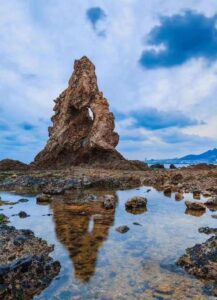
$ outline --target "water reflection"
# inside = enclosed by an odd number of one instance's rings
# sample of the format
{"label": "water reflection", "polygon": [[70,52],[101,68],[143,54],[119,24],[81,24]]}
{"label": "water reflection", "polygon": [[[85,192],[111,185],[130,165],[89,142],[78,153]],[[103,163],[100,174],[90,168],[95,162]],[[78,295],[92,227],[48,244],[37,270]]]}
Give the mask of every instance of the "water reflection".
{"label": "water reflection", "polygon": [[[60,201],[54,201],[52,204],[53,214],[55,225],[56,234],[58,238],[64,245],[66,247],[73,262],[75,273],[75,278],[83,282],[88,282],[95,272],[98,252],[103,243],[107,239],[109,232],[109,228],[113,225],[115,212],[115,209],[106,210],[103,206],[102,201],[93,201],[82,204],[79,204]],[[78,195],[79,199],[80,195]]]}

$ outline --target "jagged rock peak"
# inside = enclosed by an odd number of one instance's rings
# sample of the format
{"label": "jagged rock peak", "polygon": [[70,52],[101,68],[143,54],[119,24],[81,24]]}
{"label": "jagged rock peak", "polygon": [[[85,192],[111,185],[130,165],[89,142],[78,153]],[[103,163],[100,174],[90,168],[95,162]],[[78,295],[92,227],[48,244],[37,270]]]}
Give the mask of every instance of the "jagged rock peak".
{"label": "jagged rock peak", "polygon": [[95,65],[85,56],[78,60],[75,60],[74,67],[74,71],[69,81],[68,88],[60,94],[60,96],[55,100],[54,115],[51,119],[54,125],[48,129],[49,133],[49,139],[44,149],[35,157],[34,165],[44,167],[52,167],[76,165],[83,163],[91,164],[97,161],[103,162],[106,159],[119,159],[123,160],[123,158],[115,149],[119,140],[118,134],[114,132],[115,123],[114,122],[114,116],[109,110],[109,105],[107,101],[103,96],[103,93],[98,90],[97,79],[95,72]]}

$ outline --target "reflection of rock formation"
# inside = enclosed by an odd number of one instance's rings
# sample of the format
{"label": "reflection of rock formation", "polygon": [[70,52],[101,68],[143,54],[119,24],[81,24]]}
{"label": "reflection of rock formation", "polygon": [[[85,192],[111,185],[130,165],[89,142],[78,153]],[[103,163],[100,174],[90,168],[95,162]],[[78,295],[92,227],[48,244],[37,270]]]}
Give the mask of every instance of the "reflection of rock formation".
{"label": "reflection of rock formation", "polygon": [[113,224],[114,219],[115,209],[106,210],[103,206],[101,201],[93,201],[79,205],[80,204],[67,204],[61,201],[54,201],[52,204],[57,237],[65,246],[68,250],[74,265],[75,273],[76,278],[82,281],[89,281],[93,273],[94,275],[98,252],[103,243],[107,238],[110,226]]}

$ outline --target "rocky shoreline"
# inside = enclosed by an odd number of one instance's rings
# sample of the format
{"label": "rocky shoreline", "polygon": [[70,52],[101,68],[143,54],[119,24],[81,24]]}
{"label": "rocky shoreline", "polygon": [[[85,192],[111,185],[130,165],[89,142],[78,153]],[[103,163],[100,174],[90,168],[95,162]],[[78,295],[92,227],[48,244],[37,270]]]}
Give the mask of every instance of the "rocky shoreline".
{"label": "rocky shoreline", "polygon": [[34,233],[30,230],[17,230],[15,227],[4,224],[0,224],[0,298],[5,300],[20,299],[32,299],[34,295],[38,294],[49,285],[53,278],[57,276],[60,270],[60,263],[54,260],[48,255],[54,250],[54,246],[46,244],[47,242],[34,236]]}
{"label": "rocky shoreline", "polygon": [[[45,203],[63,199],[70,199],[71,203],[89,203],[94,196],[94,190],[106,189],[125,189],[144,185],[153,187],[162,192],[169,198],[174,192],[176,201],[182,200],[185,193],[192,193],[195,200],[186,202],[187,209],[186,213],[195,214],[200,213],[199,206],[213,211],[217,211],[217,203],[216,199],[217,191],[217,168],[214,166],[208,166],[202,165],[178,169],[174,169],[148,168],[144,171],[105,170],[85,167],[77,167],[61,170],[22,170],[0,171],[0,190],[11,191],[22,194],[26,192],[36,194],[41,194],[38,198],[40,203],[45,202]],[[7,225],[8,220],[6,217],[0,226],[1,239],[0,237],[1,249],[0,258],[1,262],[0,267],[0,274],[1,284],[0,295],[7,295],[5,299],[13,299],[14,295],[27,295],[27,299],[31,298],[33,294],[37,294],[47,286],[58,273],[60,269],[59,263],[53,261],[49,254],[54,249],[44,241],[35,237],[31,231],[19,230]],[[203,228],[198,232],[215,235],[203,243],[196,245],[191,248],[186,250],[186,254],[181,257],[177,262],[179,266],[184,268],[188,273],[209,282],[204,286],[211,295],[217,296],[217,289],[215,279],[217,275],[217,253],[216,232],[216,228]],[[115,198],[108,198],[102,199],[102,204],[107,209],[114,209]],[[31,286],[28,285],[29,280],[25,279],[27,274],[31,279]],[[207,197],[206,202],[200,202],[201,197]],[[127,232],[128,228],[121,229],[121,232]],[[12,281],[18,283],[15,285],[10,285]],[[6,247],[9,251],[5,251]]]}

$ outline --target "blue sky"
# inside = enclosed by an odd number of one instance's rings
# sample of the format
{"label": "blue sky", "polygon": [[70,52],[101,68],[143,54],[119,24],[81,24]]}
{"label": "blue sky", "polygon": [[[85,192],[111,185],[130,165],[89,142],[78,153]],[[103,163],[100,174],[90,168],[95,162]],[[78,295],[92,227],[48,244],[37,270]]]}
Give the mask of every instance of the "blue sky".
{"label": "blue sky", "polygon": [[0,59],[1,63],[0,76],[0,159],[9,158],[30,162],[45,144],[48,136],[47,131],[53,111],[53,101],[67,85],[68,80],[72,72],[74,60],[84,55],[88,56],[96,66],[99,86],[108,100],[116,118],[116,129],[121,137],[118,149],[128,158],[135,159],[176,157],[192,153],[199,153],[217,146],[217,0],[184,0],[180,1],[168,0],[110,0],[92,1],[68,0],[9,0],[1,2],[0,11]]}

